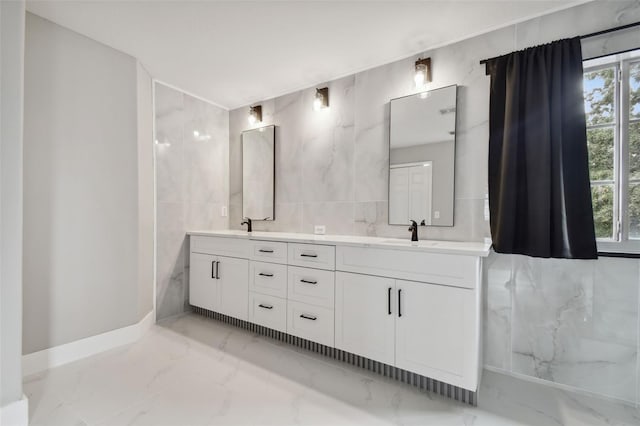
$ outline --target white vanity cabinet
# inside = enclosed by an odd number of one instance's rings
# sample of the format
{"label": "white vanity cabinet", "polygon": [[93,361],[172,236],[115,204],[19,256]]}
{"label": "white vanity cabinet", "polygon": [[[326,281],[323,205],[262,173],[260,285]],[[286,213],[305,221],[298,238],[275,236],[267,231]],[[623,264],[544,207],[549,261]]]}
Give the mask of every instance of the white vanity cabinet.
{"label": "white vanity cabinet", "polygon": [[220,232],[220,236],[191,235],[190,304],[351,353],[475,392],[478,386],[481,369],[481,259],[488,254],[488,246],[481,243],[423,242],[414,245],[407,241],[357,237],[319,237],[314,245],[314,236],[269,233],[274,242],[261,235],[226,235]]}
{"label": "white vanity cabinet", "polygon": [[396,280],[396,294],[398,298],[397,314],[395,318],[395,365],[400,368],[411,371],[468,389],[475,389],[477,383],[479,347],[475,335],[481,312],[476,308],[475,291],[464,288],[460,288],[416,282]]}
{"label": "white vanity cabinet", "polygon": [[190,256],[189,291],[189,301],[190,305],[204,308],[210,310],[216,310],[219,306],[219,281],[215,278],[215,273],[217,257],[212,255],[192,252]]}
{"label": "white vanity cabinet", "polygon": [[[422,262],[396,270],[407,259],[415,254],[397,250],[378,250],[373,257],[386,258],[386,263],[368,269],[388,277],[382,277],[350,272],[336,272],[336,347],[353,353],[467,389],[475,391],[478,385],[480,346],[479,340],[481,307],[479,295],[480,287],[480,263],[479,258],[442,254],[421,254]],[[371,261],[366,252],[371,249],[338,247],[338,268],[362,272]],[[398,275],[403,278],[410,274],[428,278],[430,282],[424,282],[395,279]],[[461,258],[455,268],[451,267],[457,258]]]}
{"label": "white vanity cabinet", "polygon": [[236,241],[225,238],[201,237],[192,237],[191,244],[189,280],[189,304],[200,307],[243,320],[248,320],[248,286],[249,282],[248,269],[249,261],[245,258],[218,255],[219,253],[237,255],[247,257],[247,241]]}
{"label": "white vanity cabinet", "polygon": [[288,243],[288,298],[287,333],[329,346],[334,346],[334,323],[335,319],[334,310],[335,274],[334,270],[335,262],[335,247],[327,245]]}
{"label": "white vanity cabinet", "polygon": [[360,274],[336,272],[335,316],[336,320],[335,335],[335,344],[337,348],[394,366],[395,358],[395,280],[386,278]]}
{"label": "white vanity cabinet", "polygon": [[248,316],[247,300],[248,296],[248,260],[197,253],[192,253],[189,280],[189,301],[191,305],[207,309],[240,319],[247,320]]}

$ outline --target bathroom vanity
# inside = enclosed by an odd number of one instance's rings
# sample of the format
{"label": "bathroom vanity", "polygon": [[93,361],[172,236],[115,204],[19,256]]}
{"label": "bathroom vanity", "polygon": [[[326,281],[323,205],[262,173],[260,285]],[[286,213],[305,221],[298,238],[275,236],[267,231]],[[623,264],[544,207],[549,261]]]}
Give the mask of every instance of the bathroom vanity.
{"label": "bathroom vanity", "polygon": [[350,236],[326,236],[269,232],[216,231],[212,232],[190,232],[189,302],[193,306],[343,351],[379,363],[440,381],[473,392],[477,391],[481,370],[482,259],[489,254],[489,245],[482,243],[431,241],[410,242],[405,240]]}

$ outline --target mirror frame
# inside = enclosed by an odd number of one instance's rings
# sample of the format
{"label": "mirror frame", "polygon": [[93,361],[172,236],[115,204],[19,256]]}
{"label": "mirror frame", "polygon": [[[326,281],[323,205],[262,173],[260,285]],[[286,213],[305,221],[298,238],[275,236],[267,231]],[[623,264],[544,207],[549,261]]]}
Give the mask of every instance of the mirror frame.
{"label": "mirror frame", "polygon": [[453,157],[453,200],[451,225],[417,225],[425,227],[451,228],[455,226],[455,216],[456,210],[455,206],[456,168],[456,153],[458,129],[458,110],[457,112],[458,103],[459,85],[455,84],[440,87],[390,99],[389,104],[388,142],[388,153],[387,176],[387,202],[388,206],[387,213],[387,225],[392,226],[410,226],[410,223],[404,224],[394,224],[390,223],[391,203],[390,204],[391,178],[391,101],[417,96],[437,90],[455,87],[456,109],[454,142]]}
{"label": "mirror frame", "polygon": [[277,126],[272,124],[273,125],[265,125],[245,130],[241,132],[241,174],[242,186],[241,209],[241,215],[243,219],[245,218],[244,213],[244,149],[244,134],[253,131],[260,131],[260,129],[265,129],[262,131],[267,131],[270,127],[273,134],[273,162],[272,166],[273,170],[273,208],[272,215],[266,218],[249,218],[253,221],[275,221],[276,217],[276,151],[277,147],[276,142],[276,130]]}

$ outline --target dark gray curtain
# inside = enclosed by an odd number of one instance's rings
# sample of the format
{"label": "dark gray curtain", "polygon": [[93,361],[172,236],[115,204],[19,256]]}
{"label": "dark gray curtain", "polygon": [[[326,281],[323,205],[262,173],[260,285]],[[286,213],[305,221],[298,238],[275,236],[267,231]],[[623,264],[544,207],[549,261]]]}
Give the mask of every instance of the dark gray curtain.
{"label": "dark gray curtain", "polygon": [[597,253],[591,199],[583,92],[583,71],[580,38],[574,38],[555,42],[502,56],[488,61],[487,70],[491,77],[490,110],[489,183],[490,221],[494,250],[500,253],[510,253],[541,257],[589,259],[597,258]]}

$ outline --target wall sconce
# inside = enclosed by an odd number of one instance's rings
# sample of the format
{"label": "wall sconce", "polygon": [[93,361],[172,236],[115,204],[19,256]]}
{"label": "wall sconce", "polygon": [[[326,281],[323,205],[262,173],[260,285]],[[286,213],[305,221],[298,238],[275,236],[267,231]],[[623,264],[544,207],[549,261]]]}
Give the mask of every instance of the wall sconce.
{"label": "wall sconce", "polygon": [[250,125],[254,125],[260,123],[262,120],[262,109],[261,105],[257,105],[255,106],[251,106],[249,110],[249,116],[248,118]]}
{"label": "wall sconce", "polygon": [[426,84],[426,83],[431,81],[431,58],[419,58],[415,63],[415,72],[414,79],[416,87],[420,88]]}
{"label": "wall sconce", "polygon": [[328,87],[320,88],[321,89],[316,88],[315,98],[313,103],[313,107],[316,111],[330,107],[329,106],[329,91]]}

